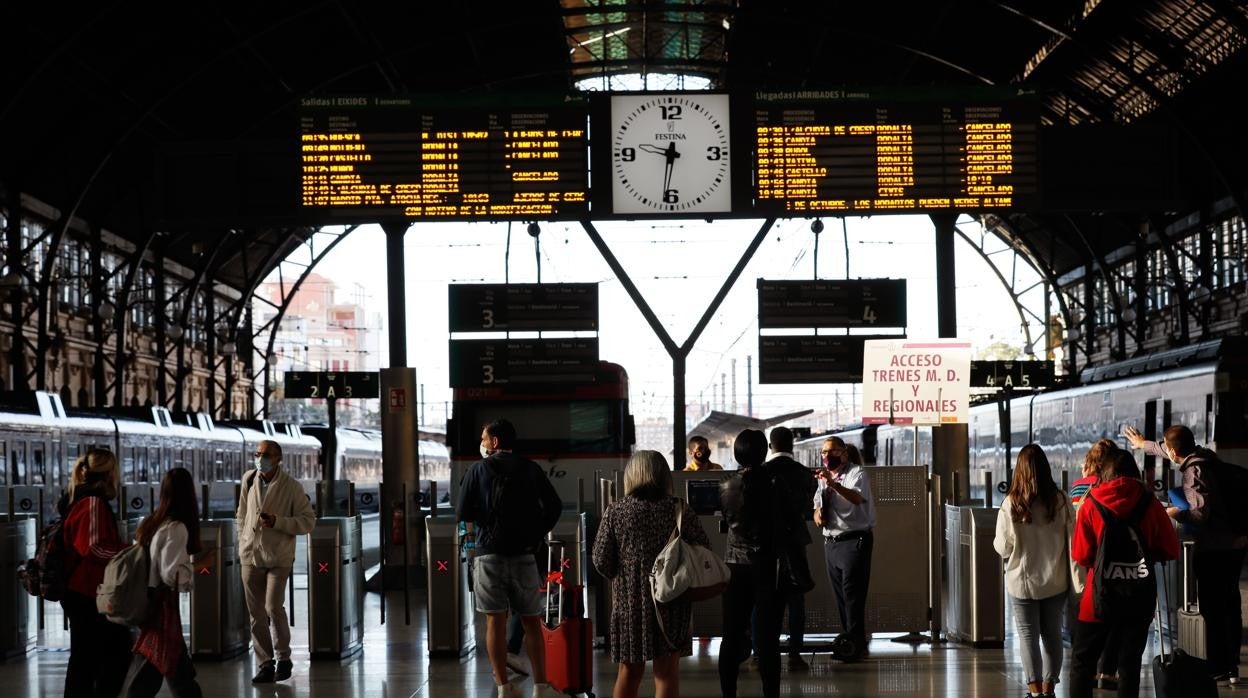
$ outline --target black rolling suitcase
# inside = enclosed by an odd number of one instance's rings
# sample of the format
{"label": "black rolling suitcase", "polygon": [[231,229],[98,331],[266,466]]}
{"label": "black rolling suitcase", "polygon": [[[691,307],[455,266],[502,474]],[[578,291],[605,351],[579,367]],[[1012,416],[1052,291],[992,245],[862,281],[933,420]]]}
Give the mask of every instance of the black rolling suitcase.
{"label": "black rolling suitcase", "polygon": [[1159,653],[1152,661],[1153,676],[1156,696],[1160,698],[1217,698],[1217,687],[1208,664],[1205,660],[1189,655],[1181,649],[1171,647],[1172,653],[1166,654],[1162,617],[1167,608],[1168,592],[1165,575],[1163,570],[1163,593],[1158,601],[1157,618]]}

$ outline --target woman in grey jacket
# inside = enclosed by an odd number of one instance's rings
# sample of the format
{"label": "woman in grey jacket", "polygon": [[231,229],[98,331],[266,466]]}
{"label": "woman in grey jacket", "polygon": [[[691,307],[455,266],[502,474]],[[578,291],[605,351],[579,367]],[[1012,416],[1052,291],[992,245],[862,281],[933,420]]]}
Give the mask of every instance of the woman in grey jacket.
{"label": "woman in grey jacket", "polygon": [[1074,508],[1053,481],[1046,455],[1037,444],[1029,444],[1020,451],[1010,488],[998,514],[994,546],[1006,562],[1005,578],[1007,591],[1013,605],[1024,668],[1031,696],[1052,696],[1061,672],[1063,657],[1061,630],[1070,583],[1071,563],[1069,547],[1074,524]]}

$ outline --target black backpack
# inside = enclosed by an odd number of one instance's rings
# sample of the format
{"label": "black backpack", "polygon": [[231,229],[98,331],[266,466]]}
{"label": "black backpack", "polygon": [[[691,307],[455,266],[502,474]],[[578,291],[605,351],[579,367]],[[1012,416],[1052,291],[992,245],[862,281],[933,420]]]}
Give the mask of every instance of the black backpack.
{"label": "black backpack", "polygon": [[23,588],[32,596],[41,597],[50,602],[57,602],[62,600],[67,586],[66,549],[63,530],[63,520],[58,520],[46,527],[40,539],[35,557],[28,560],[18,573]]}
{"label": "black backpack", "polygon": [[534,551],[545,532],[536,530],[542,518],[539,514],[540,498],[537,486],[535,469],[527,462],[518,463],[508,472],[503,472],[492,464],[491,459],[483,461],[493,476],[489,499],[489,512],[483,526],[484,530],[481,542],[495,553],[506,555],[517,555]]}
{"label": "black backpack", "polygon": [[1091,571],[1095,579],[1093,583],[1093,604],[1096,617],[1104,621],[1138,619],[1151,615],[1156,604],[1156,582],[1139,527],[1153,497],[1147,493],[1143,493],[1134,507],[1125,519],[1118,518],[1106,507],[1089,494],[1088,498],[1100,512],[1102,523],[1094,565]]}

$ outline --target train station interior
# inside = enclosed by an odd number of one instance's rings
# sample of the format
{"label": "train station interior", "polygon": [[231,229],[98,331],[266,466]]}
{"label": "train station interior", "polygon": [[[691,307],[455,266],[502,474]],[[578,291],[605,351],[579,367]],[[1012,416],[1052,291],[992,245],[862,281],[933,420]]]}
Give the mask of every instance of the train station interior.
{"label": "train station interior", "polygon": [[[1185,653],[1220,696],[1245,691],[1232,660],[1212,660],[1197,576],[1208,527],[1181,452],[1165,450],[1177,425],[1224,467],[1248,466],[1248,136],[1239,95],[1248,79],[1248,4],[1234,0],[869,3],[738,0],[547,0],[500,3],[236,3],[195,6],[4,4],[0,110],[0,678],[6,696],[82,695],[86,658],[106,656],[76,636],[59,599],[87,577],[48,575],[47,532],[71,526],[74,488],[111,457],[116,487],[103,498],[118,541],[155,540],[141,521],[180,506],[162,487],[189,472],[197,526],[184,593],[153,590],[206,696],[530,696],[532,666],[499,689],[489,658],[470,529],[456,521],[467,474],[500,449],[494,419],[515,423],[515,453],[532,459],[563,505],[538,557],[550,691],[621,697],[611,621],[636,600],[616,598],[593,560],[608,512],[632,494],[625,463],[652,451],[672,465],[672,489],[720,558],[732,548],[732,493],[745,430],[791,433],[786,455],[827,479],[828,436],[858,453],[872,508],[867,528],[836,529],[816,503],[803,524],[811,587],[781,625],[780,696],[1036,696],[998,542],[1026,445],[1039,445],[1063,503],[1075,494],[1098,440],[1132,455],[1136,479],[1179,546],[1150,577],[1160,603],[1143,651],[1139,695],[1178,695],[1154,679],[1153,656]],[[721,696],[730,595],[691,603],[688,644],[678,647],[679,696]],[[254,646],[248,557],[281,532],[279,596],[290,619],[289,652]],[[871,584],[860,607],[870,641],[857,647],[831,550],[865,539]],[[1079,609],[1063,609],[1062,670],[1046,695],[1069,696]],[[1240,610],[1216,614],[1239,645],[1248,588],[1238,517],[1234,520]],[[295,494],[289,515],[247,508],[269,496],[273,465]],[[765,695],[758,655],[739,662],[739,696]],[[343,267],[377,284],[348,298],[328,277]],[[150,635],[102,611],[91,620],[141,646]],[[587,652],[550,640],[562,626],[588,629]],[[650,664],[639,695],[657,695]]]}

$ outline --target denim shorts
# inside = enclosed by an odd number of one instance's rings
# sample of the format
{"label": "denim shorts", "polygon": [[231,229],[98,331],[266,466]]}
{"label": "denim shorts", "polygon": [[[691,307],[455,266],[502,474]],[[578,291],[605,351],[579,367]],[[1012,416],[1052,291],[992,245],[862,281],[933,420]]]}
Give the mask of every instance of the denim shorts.
{"label": "denim shorts", "polygon": [[488,614],[512,611],[524,616],[541,616],[543,606],[540,591],[541,582],[533,554],[526,553],[521,555],[484,554],[473,558],[473,579],[476,611]]}

